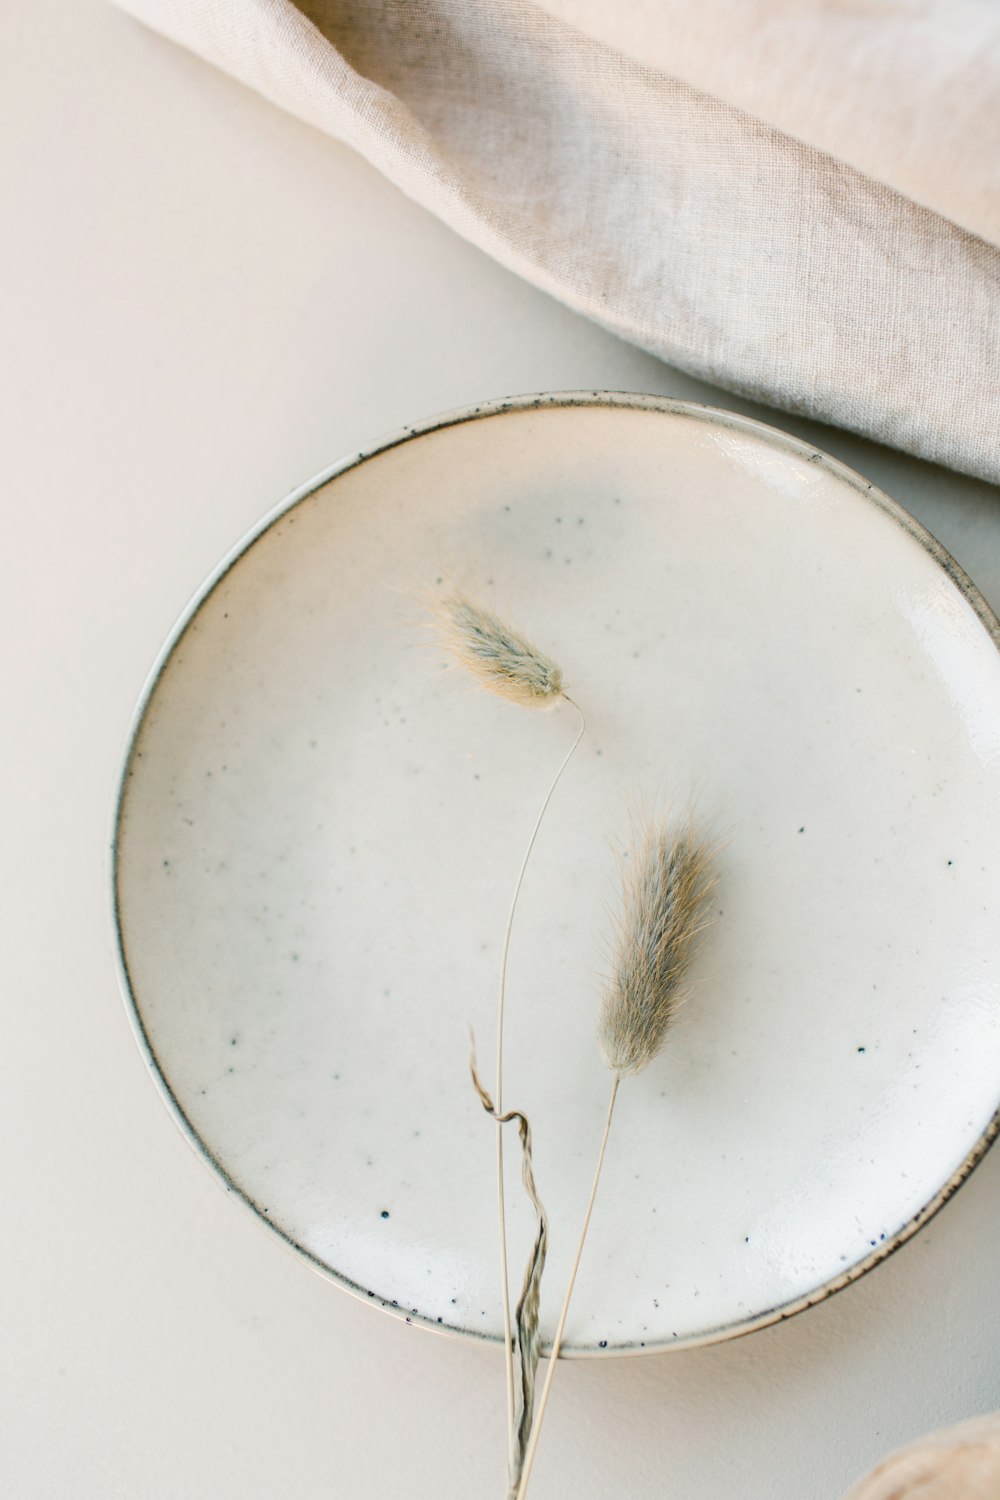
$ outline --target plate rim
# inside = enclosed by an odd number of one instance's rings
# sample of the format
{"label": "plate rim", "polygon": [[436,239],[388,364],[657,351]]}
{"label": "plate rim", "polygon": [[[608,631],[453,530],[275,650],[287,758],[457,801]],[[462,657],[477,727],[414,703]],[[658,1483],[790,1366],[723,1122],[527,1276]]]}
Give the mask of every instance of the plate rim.
{"label": "plate rim", "polygon": [[[108,851],[110,912],[117,977],[126,1016],[141,1057],[170,1116],[202,1164],[262,1229],[329,1282],[400,1320],[444,1336],[501,1346],[502,1336],[454,1324],[444,1324],[398,1306],[330,1266],[271,1219],[237,1182],[187,1117],[156,1057],[130,977],[123,930],[120,843],[127,787],[139,737],[162,674],[199,611],[235,565],[287,513],[341,475],[406,442],[473,421],[533,410],[584,408],[630,409],[691,418],[753,433],[774,447],[814,464],[845,483],[892,520],[927,552],[969,604],[996,650],[1000,654],[1000,619],[954,557],[905,507],[840,459],[772,424],[723,407],[668,396],[608,390],[575,390],[524,394],[487,400],[450,410],[401,427],[315,473],[262,515],[222,557],[183,606],[155,656],[132,710],[116,772]],[[559,1357],[604,1359],[696,1348],[737,1338],[784,1321],[831,1297],[878,1266],[905,1244],[942,1209],[987,1153],[1000,1131],[1000,1084],[997,1107],[976,1142],[939,1190],[884,1244],[819,1287],[739,1322],[726,1323],[686,1336],[642,1342],[628,1341],[605,1348],[588,1345],[562,1346]]]}

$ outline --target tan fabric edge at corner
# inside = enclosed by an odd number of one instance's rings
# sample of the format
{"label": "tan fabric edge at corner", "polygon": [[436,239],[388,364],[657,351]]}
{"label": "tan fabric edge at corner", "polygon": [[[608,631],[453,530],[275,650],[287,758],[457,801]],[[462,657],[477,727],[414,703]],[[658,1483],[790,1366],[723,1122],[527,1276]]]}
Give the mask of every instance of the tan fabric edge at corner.
{"label": "tan fabric edge at corner", "polygon": [[128,10],[307,121],[362,152],[404,191],[508,267],[611,330],[694,375],[780,408],[814,417],[987,479],[1000,480],[1000,456],[994,438],[1000,415],[1000,252],[887,188],[709,96],[595,43],[524,0],[372,0],[356,6],[316,0],[298,8],[284,0],[122,0]]}
{"label": "tan fabric edge at corner", "polygon": [[995,1500],[1000,1493],[1000,1415],[994,1414],[965,1422],[930,1435],[890,1455],[846,1495],[843,1500]]}
{"label": "tan fabric edge at corner", "polygon": [[717,0],[538,0],[545,9],[599,41],[731,103],[793,137],[844,162],[993,243],[1000,243],[1000,8],[986,0]]}

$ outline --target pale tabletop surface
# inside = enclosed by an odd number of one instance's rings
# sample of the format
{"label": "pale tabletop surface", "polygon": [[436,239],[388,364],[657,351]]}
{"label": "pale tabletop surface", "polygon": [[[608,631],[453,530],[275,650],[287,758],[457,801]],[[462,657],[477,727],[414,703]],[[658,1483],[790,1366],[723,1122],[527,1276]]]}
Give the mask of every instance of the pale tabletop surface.
{"label": "pale tabletop surface", "polygon": [[[40,0],[0,16],[3,345],[4,584],[8,807],[4,840],[5,1028],[0,1067],[4,1127],[0,1489],[5,1497],[163,1497],[471,1496],[502,1493],[502,1368],[497,1350],[440,1338],[389,1319],[326,1283],[253,1225],[195,1159],[159,1101],[131,1036],[118,990],[109,915],[107,847],[116,774],[135,698],[169,626],[214,563],[277,500],[313,473],[392,430],[447,409],[517,392],[593,388],[659,392],[750,410],[617,341],[512,277],[409,202],[362,161],[96,0]],[[884,1451],[931,1428],[1000,1406],[1000,1301],[994,1256],[1000,1225],[1000,1157],[995,1150],[931,1225],[863,1281],[798,1318],[732,1343],[649,1358],[570,1363],[560,1375],[532,1487],[537,1497],[670,1496],[672,1500],[832,1500]],[[961,562],[994,606],[1000,605],[1000,493],[829,429],[771,416],[861,470],[914,512]]]}

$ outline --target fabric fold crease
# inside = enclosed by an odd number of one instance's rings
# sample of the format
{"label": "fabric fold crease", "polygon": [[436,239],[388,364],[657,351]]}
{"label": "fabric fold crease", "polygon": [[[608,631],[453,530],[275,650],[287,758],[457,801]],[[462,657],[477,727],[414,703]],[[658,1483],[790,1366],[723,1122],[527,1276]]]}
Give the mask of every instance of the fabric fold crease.
{"label": "fabric fold crease", "polygon": [[526,0],[377,0],[349,6],[330,0],[213,0],[122,0],[125,8],[310,123],[362,152],[405,192],[517,273],[614,332],[693,375],[778,408],[814,417],[986,479],[1000,482],[1000,461],[993,435],[1000,419],[1000,250],[892,189],[727,103],[611,49]]}

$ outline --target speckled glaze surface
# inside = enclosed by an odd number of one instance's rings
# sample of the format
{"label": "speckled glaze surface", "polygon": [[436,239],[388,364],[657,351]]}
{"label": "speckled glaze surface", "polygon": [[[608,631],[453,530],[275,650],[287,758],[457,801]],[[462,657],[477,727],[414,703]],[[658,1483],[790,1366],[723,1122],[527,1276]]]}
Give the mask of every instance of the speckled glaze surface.
{"label": "speckled glaze surface", "polygon": [[[492,1049],[498,957],[509,894],[538,804],[576,729],[569,709],[534,715],[469,688],[430,642],[417,597],[447,574],[502,611],[557,659],[590,727],[551,807],[525,884],[509,969],[506,1098],[533,1120],[536,1175],[553,1227],[541,1316],[552,1331],[600,1136],[609,1083],[593,1038],[617,854],[631,801],[698,806],[725,838],[715,922],[696,963],[695,992],[660,1060],[624,1085],[567,1335],[567,1353],[633,1352],[726,1338],[801,1309],[875,1264],[939,1207],[993,1138],[1000,1092],[1000,886],[1000,658],[996,622],[957,568],[906,515],[834,460],[752,420],[664,399],[588,394],[526,399],[444,417],[329,472],[291,498],[227,559],[184,615],[146,687],[125,769],[114,843],[115,899],[126,997],[141,1046],[183,1129],[226,1184],[266,1224],[342,1285],[414,1322],[484,1338],[499,1337],[492,1132],[467,1080],[468,1025]],[[515,1268],[532,1230],[511,1162],[510,1231]]]}

